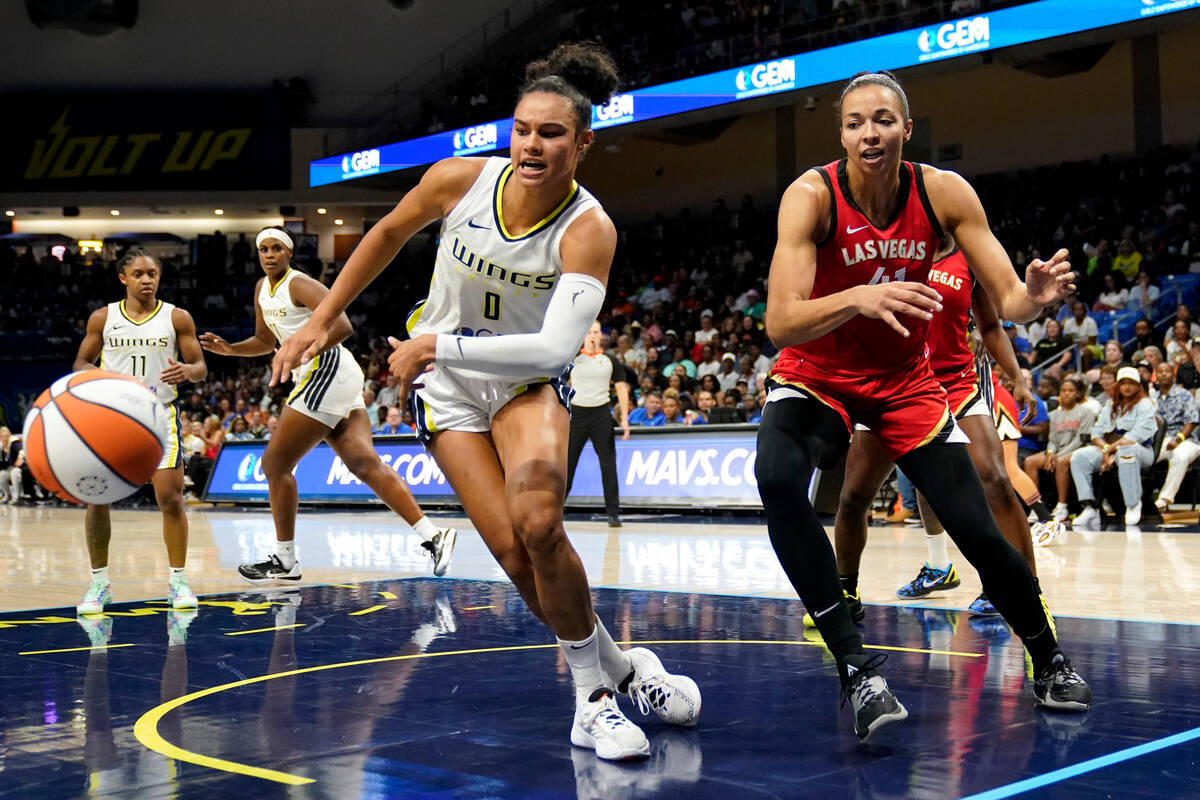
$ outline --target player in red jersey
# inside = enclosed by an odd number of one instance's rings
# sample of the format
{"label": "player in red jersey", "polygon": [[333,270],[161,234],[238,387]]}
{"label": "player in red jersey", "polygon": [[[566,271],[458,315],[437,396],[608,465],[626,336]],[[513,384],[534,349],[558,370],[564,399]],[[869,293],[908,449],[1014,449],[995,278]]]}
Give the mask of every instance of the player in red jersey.
{"label": "player in red jersey", "polygon": [[927,284],[935,250],[945,234],[952,235],[1005,318],[1025,321],[1071,290],[1073,278],[1065,250],[1030,264],[1023,284],[991,231],[975,191],[960,175],[902,161],[901,149],[913,130],[903,89],[889,73],[857,75],[843,90],[838,112],[845,159],[802,174],[785,193],[780,206],[778,242],[770,270],[766,328],[771,340],[783,351],[770,377],[768,397],[758,435],[756,474],[772,544],[786,574],[811,614],[836,661],[844,697],[851,701],[856,735],[864,740],[880,727],[908,716],[877,670],[884,657],[867,657],[839,583],[833,549],[804,492],[815,468],[833,464],[844,454],[854,422],[870,427],[887,455],[914,481],[966,558],[978,569],[988,596],[1028,647],[1035,669],[1035,694],[1039,703],[1058,710],[1087,710],[1092,694],[1058,645],[1026,564],[1001,534],[987,509],[985,492],[927,358],[926,337],[932,313],[941,309],[941,294]]}
{"label": "player in red jersey", "polygon": [[[929,284],[942,295],[942,310],[935,314],[929,328],[929,364],[934,377],[947,393],[949,407],[958,425],[970,439],[967,450],[983,482],[988,504],[1006,540],[1023,555],[1040,593],[1030,527],[1010,480],[990,401],[993,386],[990,370],[982,377],[976,370],[976,357],[969,344],[969,324],[973,318],[984,346],[1007,374],[1020,375],[1014,350],[991,300],[974,277],[964,254],[948,237],[929,272]],[[877,438],[868,430],[857,430],[850,444],[835,527],[835,547],[839,578],[855,622],[863,618],[857,585],[861,556],[867,542],[867,516],[870,503],[892,469],[892,462]],[[946,535],[935,515],[921,508],[929,556],[915,579],[897,591],[900,597],[915,598],[960,585],[947,551]],[[973,613],[986,616],[998,613],[983,591],[969,607]],[[1033,404],[1033,395],[1023,383],[1016,384],[1026,406]]]}

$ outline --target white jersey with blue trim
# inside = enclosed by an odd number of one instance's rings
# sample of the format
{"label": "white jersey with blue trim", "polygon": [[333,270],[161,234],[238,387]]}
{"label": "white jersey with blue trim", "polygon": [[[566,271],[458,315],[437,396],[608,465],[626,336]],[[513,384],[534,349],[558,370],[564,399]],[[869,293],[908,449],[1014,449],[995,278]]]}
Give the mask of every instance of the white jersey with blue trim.
{"label": "white jersey with blue trim", "polygon": [[470,189],[443,222],[429,297],[409,318],[408,328],[411,335],[443,333],[470,336],[535,333],[541,330],[548,302],[562,272],[561,238],[571,223],[586,211],[601,206],[592,194],[574,182],[569,193],[548,216],[520,236],[510,236],[504,225],[501,199],[505,183],[514,173],[509,158],[490,157]]}
{"label": "white jersey with blue trim", "polygon": [[106,321],[104,326],[100,365],[101,369],[134,377],[152,390],[159,402],[166,404],[173,402],[178,396],[177,387],[163,382],[158,378],[168,366],[168,359],[179,360],[177,337],[173,322],[173,304],[159,300],[154,312],[142,322],[135,322],[126,312],[124,300],[108,304]]}

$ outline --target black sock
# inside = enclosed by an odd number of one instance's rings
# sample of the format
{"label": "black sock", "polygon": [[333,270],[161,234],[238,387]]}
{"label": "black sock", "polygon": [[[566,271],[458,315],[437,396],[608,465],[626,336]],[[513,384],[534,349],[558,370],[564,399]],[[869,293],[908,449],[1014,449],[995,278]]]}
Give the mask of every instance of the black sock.
{"label": "black sock", "polygon": [[1040,498],[1034,502],[1031,507],[1034,512],[1038,517],[1039,521],[1044,522],[1051,519],[1052,515],[1043,502]]}
{"label": "black sock", "polygon": [[847,575],[839,575],[839,580],[844,591],[852,596],[857,595],[858,577],[858,572]]}
{"label": "black sock", "polygon": [[1048,623],[1040,634],[1026,638],[1022,636],[1022,641],[1030,654],[1034,669],[1034,675],[1040,675],[1044,668],[1050,665],[1055,654],[1061,652],[1055,637]]}
{"label": "black sock", "polygon": [[1081,499],[1079,501],[1084,508],[1092,508],[1097,507],[1097,502],[1093,499]]}

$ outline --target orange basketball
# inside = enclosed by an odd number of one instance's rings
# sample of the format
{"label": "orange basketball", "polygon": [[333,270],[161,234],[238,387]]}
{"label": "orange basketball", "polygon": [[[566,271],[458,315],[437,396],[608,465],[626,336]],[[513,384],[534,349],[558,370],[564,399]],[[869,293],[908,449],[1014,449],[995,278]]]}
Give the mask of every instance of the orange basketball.
{"label": "orange basketball", "polygon": [[25,418],[23,441],[27,464],[38,483],[61,498],[81,504],[108,504],[129,496],[149,480],[160,463],[164,449],[167,411],[159,404],[151,390],[131,377],[101,370],[86,370],[61,377],[42,393]]}

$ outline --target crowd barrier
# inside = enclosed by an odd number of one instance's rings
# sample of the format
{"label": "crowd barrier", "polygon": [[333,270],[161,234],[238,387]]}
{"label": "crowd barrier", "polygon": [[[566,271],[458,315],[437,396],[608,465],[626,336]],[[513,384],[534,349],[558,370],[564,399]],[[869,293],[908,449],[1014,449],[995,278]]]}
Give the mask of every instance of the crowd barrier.
{"label": "crowd barrier", "polygon": [[[699,427],[634,428],[629,440],[616,439],[617,470],[622,508],[678,508],[751,509],[761,506],[754,474],[757,425],[715,425]],[[260,463],[266,441],[228,441],[220,450],[202,498],[210,502],[267,503],[267,482]],[[321,444],[302,459],[295,470],[300,502],[308,504],[382,504],[374,494],[354,476],[326,444]],[[457,506],[458,502],[435,461],[412,436],[376,436],[373,443],[381,459],[406,481],[418,503]],[[566,505],[580,507],[604,507],[599,463],[589,442],[581,457]],[[815,495],[815,477],[809,495]]]}

